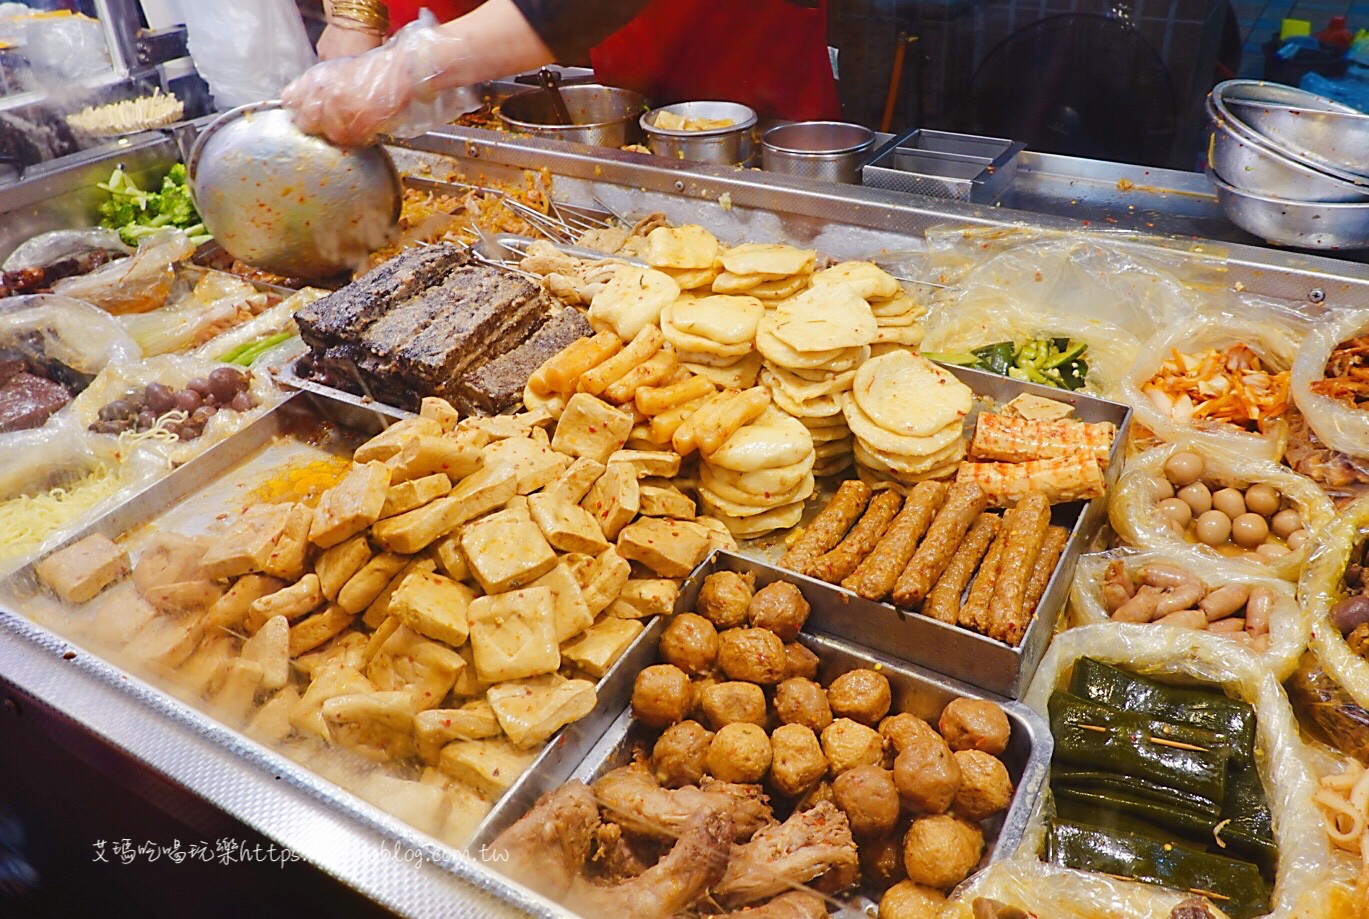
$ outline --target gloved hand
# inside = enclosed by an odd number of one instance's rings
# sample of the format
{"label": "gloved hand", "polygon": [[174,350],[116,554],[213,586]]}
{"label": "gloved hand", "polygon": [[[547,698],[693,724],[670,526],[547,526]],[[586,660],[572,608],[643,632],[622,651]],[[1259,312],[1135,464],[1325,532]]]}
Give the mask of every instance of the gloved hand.
{"label": "gloved hand", "polygon": [[282,92],[281,103],[290,110],[297,127],[308,133],[319,134],[339,145],[356,146],[374,143],[378,135],[415,136],[479,107],[481,101],[470,88],[457,86],[442,91],[443,77],[466,57],[461,39],[446,36],[427,10],[420,19],[400,30],[390,42],[356,57],[325,61],[309,69]]}

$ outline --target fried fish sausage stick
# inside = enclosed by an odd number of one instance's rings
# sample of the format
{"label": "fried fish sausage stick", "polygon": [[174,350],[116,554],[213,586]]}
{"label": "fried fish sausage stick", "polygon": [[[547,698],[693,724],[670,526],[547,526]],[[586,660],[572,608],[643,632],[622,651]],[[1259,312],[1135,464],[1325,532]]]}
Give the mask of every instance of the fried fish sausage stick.
{"label": "fried fish sausage stick", "polygon": [[594,336],[578,339],[548,360],[534,372],[528,384],[537,395],[548,396],[556,393],[564,395],[574,394],[579,377],[586,372],[598,366],[622,350],[623,342],[611,332],[602,332]]}
{"label": "fried fish sausage stick", "polygon": [[863,598],[877,601],[882,600],[892,591],[899,576],[913,556],[919,541],[930,525],[946,497],[947,487],[943,482],[923,481],[913,488],[898,516],[875,548],[841,584]]}
{"label": "fried fish sausage stick", "polygon": [[998,574],[990,604],[989,636],[1013,646],[1020,641],[1031,615],[1031,610],[1024,610],[1027,584],[1031,576],[1033,566],[1044,542],[1050,521],[1050,502],[1043,493],[1031,493],[1019,501],[1008,529]]}
{"label": "fried fish sausage stick", "polygon": [[850,574],[865,557],[875,548],[900,510],[903,500],[897,492],[885,491],[873,497],[863,515],[839,545],[815,560],[804,573],[830,583],[837,583]]}
{"label": "fried fish sausage stick", "polygon": [[921,602],[944,570],[973,521],[987,508],[988,498],[974,482],[956,482],[949,490],[945,503],[932,522],[923,541],[896,582],[893,593],[894,603],[903,606],[915,606]]}
{"label": "fried fish sausage stick", "polygon": [[1023,606],[1024,612],[1028,617],[1034,613],[1046,589],[1057,564],[1064,550],[1069,534],[1067,529],[1057,526],[1050,526],[1032,568],[1032,573],[1027,585]]}
{"label": "fried fish sausage stick", "polygon": [[1105,494],[1105,482],[1097,461],[1090,452],[1077,451],[1066,455],[1018,463],[964,462],[957,470],[956,483],[974,482],[989,495],[994,506],[1005,507],[1012,506],[1029,494],[1035,492],[1045,493],[1053,504],[1098,498]]}
{"label": "fried fish sausage stick", "polygon": [[664,387],[645,386],[635,391],[634,402],[637,410],[646,416],[653,417],[699,399],[712,395],[716,390],[715,385],[705,377],[691,376],[684,380]]}
{"label": "fried fish sausage stick", "polygon": [[957,624],[961,627],[984,633],[987,627],[988,607],[997,578],[1007,529],[1010,525],[1013,511],[1009,510],[1002,516],[997,535],[980,565],[969,592],[957,615]]}
{"label": "fried fish sausage stick", "polygon": [[707,456],[719,449],[726,441],[742,427],[760,417],[769,406],[771,401],[769,392],[765,387],[757,386],[734,394],[697,413],[686,422],[694,428],[694,439],[701,454]]}
{"label": "fried fish sausage stick", "polygon": [[998,515],[986,512],[980,514],[953,556],[924,603],[922,613],[947,624],[955,624],[958,616],[962,594],[999,531],[1000,519]]}
{"label": "fried fish sausage stick", "polygon": [[811,522],[799,538],[778,561],[781,567],[801,573],[819,556],[836,546],[859,517],[870,499],[873,489],[858,480],[847,480],[842,483],[831,500]]}
{"label": "fried fish sausage stick", "polygon": [[[697,409],[683,415],[681,423],[675,426],[671,435],[672,448],[683,457],[688,455],[699,447],[697,437],[698,431],[697,420],[707,417],[712,413],[715,407],[723,404],[738,394],[738,390],[724,390],[704,399]],[[658,416],[653,423],[665,416]]]}
{"label": "fried fish sausage stick", "polygon": [[577,390],[597,396],[602,395],[608,387],[651,358],[660,350],[664,342],[663,335],[655,325],[647,325],[626,346],[603,362],[582,374],[576,384]]}

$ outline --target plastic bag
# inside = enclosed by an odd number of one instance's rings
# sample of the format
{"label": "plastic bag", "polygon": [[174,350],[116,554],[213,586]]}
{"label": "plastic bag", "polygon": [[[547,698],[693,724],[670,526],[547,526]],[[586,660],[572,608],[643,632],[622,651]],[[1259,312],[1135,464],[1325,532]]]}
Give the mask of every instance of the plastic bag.
{"label": "plastic bag", "polygon": [[[1011,338],[1016,343],[1039,337],[1066,337],[1089,344],[1085,357],[1089,367],[1085,391],[1106,396],[1115,393],[1145,340],[1187,318],[1194,310],[1189,295],[1175,278],[1122,252],[1091,241],[1052,239],[1030,241],[1001,251],[964,272],[959,295],[939,302],[930,312],[921,350],[933,352],[967,351]],[[934,259],[932,276],[948,280],[956,272],[938,270]]]}
{"label": "plastic bag", "polygon": [[7,437],[0,447],[0,577],[9,573],[29,559],[45,554],[79,528],[120,503],[165,471],[165,465],[154,457],[127,456],[112,438],[100,438],[61,426],[41,430],[21,432]]}
{"label": "plastic bag", "polygon": [[124,243],[115,230],[102,228],[75,230],[56,230],[39,234],[20,244],[5,260],[0,269],[7,272],[49,266],[61,260],[96,251],[115,252],[131,254],[134,250]]}
{"label": "plastic bag", "polygon": [[[1104,603],[1101,590],[1105,573],[1111,562],[1120,561],[1131,576],[1149,564],[1159,564],[1175,567],[1188,572],[1210,590],[1234,583],[1265,587],[1273,592],[1276,598],[1270,617],[1268,650],[1256,656],[1282,680],[1292,673],[1307,646],[1310,633],[1309,620],[1298,603],[1293,586],[1286,582],[1253,574],[1248,568],[1207,560],[1195,565],[1191,554],[1160,550],[1117,549],[1108,552],[1083,555],[1078,563],[1070,597],[1071,621],[1080,626],[1112,621]],[[1153,628],[1164,628],[1151,622]]]}
{"label": "plastic bag", "polygon": [[1292,398],[1317,437],[1330,448],[1353,457],[1369,457],[1369,411],[1352,407],[1329,397],[1315,393],[1309,388],[1313,382],[1324,378],[1325,367],[1332,351],[1342,342],[1369,332],[1369,309],[1334,314],[1317,323],[1307,336],[1298,352],[1292,368],[1291,383]]}
{"label": "plastic bag", "polygon": [[162,307],[170,295],[176,278],[174,264],[192,256],[196,248],[181,231],[168,229],[145,237],[132,257],[109,263],[87,274],[58,281],[53,289],[54,293],[84,301],[115,315],[146,312]]}
{"label": "plastic bag", "polygon": [[1176,452],[1193,452],[1204,459],[1203,481],[1239,488],[1262,482],[1272,486],[1299,511],[1305,528],[1315,535],[1335,514],[1327,495],[1310,480],[1268,460],[1214,448],[1204,443],[1185,440],[1153,448],[1129,460],[1113,489],[1108,508],[1111,527],[1124,543],[1138,548],[1169,551],[1179,557],[1191,558],[1195,564],[1218,562],[1286,580],[1297,580],[1315,546],[1312,539],[1297,550],[1276,558],[1249,559],[1227,557],[1205,544],[1189,542],[1175,531],[1158,508],[1153,482],[1164,477],[1164,463]]}
{"label": "plastic bag", "polygon": [[462,114],[480,108],[484,101],[472,87],[437,88],[445,66],[470,54],[462,39],[445,34],[430,11],[424,10],[417,20],[402,28],[390,41],[357,57],[326,61],[312,68],[281,93],[282,104],[292,111],[295,123],[305,132],[323,135],[339,145],[364,145],[373,143],[379,134],[403,137],[415,136],[446,124]]}
{"label": "plastic bag", "polygon": [[[1222,688],[1228,695],[1251,703],[1256,711],[1256,763],[1271,811],[1279,856],[1270,916],[1304,919],[1332,919],[1324,901],[1331,854],[1321,817],[1311,800],[1316,788],[1310,753],[1300,738],[1297,723],[1277,678],[1253,656],[1210,634],[1180,629],[1155,629],[1145,625],[1105,624],[1074,629],[1055,637],[1023,701],[1044,716],[1050,695],[1065,681],[1076,660],[1086,655],[1146,676],[1173,677],[1183,682],[1197,681]],[[1161,887],[1041,864],[1038,858],[1047,818],[1054,809],[1047,792],[1033,815],[1021,848],[1013,856],[966,882],[954,894],[962,917],[975,897],[989,897],[1030,910],[1034,915],[1086,919],[1122,917],[1167,917],[1175,904],[1187,896]]]}
{"label": "plastic bag", "polygon": [[1299,599],[1306,609],[1311,625],[1311,648],[1326,671],[1360,707],[1369,708],[1369,662],[1354,653],[1330,617],[1333,606],[1347,593],[1341,580],[1350,555],[1357,541],[1369,531],[1369,498],[1361,498],[1344,508],[1320,533],[1317,550],[1309,562],[1298,588]]}
{"label": "plastic bag", "polygon": [[[219,364],[185,355],[162,355],[131,363],[107,367],[97,378],[68,408],[70,425],[84,431],[99,419],[99,409],[111,402],[142,390],[150,383],[157,382],[175,389],[184,389],[191,379],[207,377]],[[252,372],[249,391],[256,406],[245,412],[222,409],[208,418],[200,437],[188,440],[105,435],[95,435],[109,442],[133,442],[135,451],[146,451],[158,456],[171,466],[178,466],[243,428],[284,398],[285,394],[279,390],[266,373]]]}
{"label": "plastic bag", "polygon": [[252,363],[265,359],[269,360],[279,347],[298,348],[298,342],[294,337],[298,331],[294,321],[294,312],[327,295],[328,291],[316,288],[304,288],[280,303],[259,314],[253,319],[225,332],[203,344],[192,353],[195,357],[216,362],[225,360],[224,356],[238,349],[275,335],[289,333],[292,337],[282,342],[276,347],[259,354]]}
{"label": "plastic bag", "polygon": [[244,323],[267,310],[274,296],[258,290],[246,281],[226,273],[210,271],[203,276],[190,293],[154,311],[121,316],[119,320],[132,338],[137,341],[147,356],[188,351],[229,329]]}
{"label": "plastic bag", "polygon": [[65,80],[78,80],[111,70],[112,65],[103,26],[98,20],[81,15],[58,17],[33,17],[26,22],[23,35],[25,57],[44,77]]}
{"label": "plastic bag", "polygon": [[297,6],[293,0],[235,0],[226,4],[199,1],[181,4],[187,30],[187,46],[198,71],[207,81],[217,107],[222,110],[279,97],[282,89],[313,65],[316,59]]}
{"label": "plastic bag", "polygon": [[86,303],[57,295],[39,294],[10,298],[7,302],[8,309],[0,315],[0,348],[11,347],[22,337],[29,345],[40,344],[43,353],[81,373],[96,374],[108,364],[134,361],[142,356],[139,347],[124,331],[119,322],[108,314]]}
{"label": "plastic bag", "polygon": [[1133,407],[1135,421],[1166,442],[1182,438],[1216,447],[1224,446],[1247,455],[1256,455],[1272,461],[1280,460],[1287,435],[1287,421],[1280,420],[1264,432],[1251,432],[1221,421],[1179,421],[1157,404],[1156,396],[1145,391],[1145,385],[1174,353],[1194,355],[1212,348],[1220,350],[1243,342],[1260,358],[1266,370],[1276,374],[1291,367],[1304,330],[1296,327],[1292,321],[1271,311],[1246,312],[1241,317],[1219,311],[1207,312],[1171,327],[1146,343],[1122,381],[1120,398]]}

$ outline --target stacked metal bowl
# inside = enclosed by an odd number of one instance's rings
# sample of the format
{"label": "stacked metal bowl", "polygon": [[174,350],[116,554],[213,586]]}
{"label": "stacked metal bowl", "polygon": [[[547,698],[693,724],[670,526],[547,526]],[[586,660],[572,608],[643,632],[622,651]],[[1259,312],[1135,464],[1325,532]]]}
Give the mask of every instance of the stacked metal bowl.
{"label": "stacked metal bowl", "polygon": [[1208,96],[1207,109],[1213,131],[1209,149],[1209,171],[1226,216],[1241,228],[1274,244],[1313,249],[1353,249],[1369,247],[1369,116],[1347,106],[1292,87],[1252,80],[1233,80],[1217,85]]}

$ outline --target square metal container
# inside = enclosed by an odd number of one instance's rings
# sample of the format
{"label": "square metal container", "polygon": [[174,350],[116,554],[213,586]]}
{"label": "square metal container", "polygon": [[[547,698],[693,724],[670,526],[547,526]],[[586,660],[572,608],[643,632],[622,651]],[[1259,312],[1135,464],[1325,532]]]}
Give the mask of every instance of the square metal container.
{"label": "square metal container", "polygon": [[[734,570],[755,572],[758,586],[783,578],[798,584],[813,607],[812,621],[819,630],[1009,698],[1022,698],[1065,608],[1077,561],[1106,521],[1105,497],[1090,501],[1054,505],[1050,523],[1069,529],[1067,544],[1020,644],[1014,648],[981,634],[885,603],[867,600],[839,586],[781,569],[775,563],[785,550],[782,541],[771,538],[742,543],[736,556],[722,556]],[[1113,423],[1117,429],[1104,479],[1109,490],[1119,475],[1131,417],[1130,407],[1080,393],[1072,393],[964,367],[941,364],[976,393],[1000,405],[1025,392],[1072,404],[1080,421]],[[966,423],[972,427],[976,413],[985,407],[978,398]]]}
{"label": "square metal container", "polygon": [[[840,674],[856,668],[875,668],[889,679],[893,697],[891,712],[909,712],[935,725],[945,704],[957,698],[989,699],[1003,707],[1011,726],[1010,743],[1001,757],[1013,781],[1014,795],[1007,812],[985,823],[986,849],[979,867],[1009,856],[1018,848],[1047,776],[1052,752],[1052,738],[1046,721],[1023,704],[999,699],[958,682],[824,634],[827,623],[816,606],[798,640],[820,656],[819,682],[826,684]],[[544,794],[571,778],[589,783],[613,769],[631,762],[636,750],[644,748],[649,754],[653,733],[634,720],[630,708],[631,684],[624,682],[621,700],[602,695],[599,703],[617,716],[598,744],[571,775],[541,777],[525,775],[529,785],[535,782]],[[684,584],[676,611],[693,610],[703,580],[713,572],[754,564],[725,552],[717,552],[704,562]],[[527,811],[513,808],[511,794],[482,826],[471,846],[490,844],[498,834]],[[659,662],[654,642],[649,649],[638,644],[632,652],[644,666]],[[767,569],[769,580],[792,580],[814,603],[814,598],[795,574]],[[535,802],[537,795],[527,799],[527,808]]]}
{"label": "square metal container", "polygon": [[1026,145],[1009,140],[925,129],[919,129],[911,134],[907,141],[862,168],[862,185],[979,204],[994,204],[1011,185],[1017,164],[1017,155]]}
{"label": "square metal container", "polygon": [[[129,548],[134,560],[149,536],[158,529],[195,534],[205,530],[265,475],[285,464],[320,452],[311,434],[319,421],[347,430],[329,446],[341,450],[379,432],[388,417],[349,402],[301,392],[72,535],[62,545],[68,545],[97,532]],[[554,733],[529,766],[495,803],[474,832],[484,835],[486,825],[505,825],[520,816],[542,792],[565,781],[605,733],[630,694],[637,672],[654,661],[665,617],[656,617],[597,682],[598,703],[592,713]],[[200,735],[253,748],[271,759],[278,752],[273,746],[262,744],[219,719],[212,707],[192,695],[174,676],[167,677],[144,664],[128,660],[122,650],[92,642],[73,630],[82,614],[79,608],[53,615],[34,573],[34,560],[0,583],[0,607],[26,614],[38,624],[136,676],[125,682],[130,702],[147,701],[173,710],[177,718]],[[324,792],[334,783],[295,760],[281,759],[275,768],[299,787]],[[359,816],[371,806],[349,793],[329,792],[343,801],[342,810]],[[432,847],[432,841],[411,827],[405,840],[411,848]]]}

